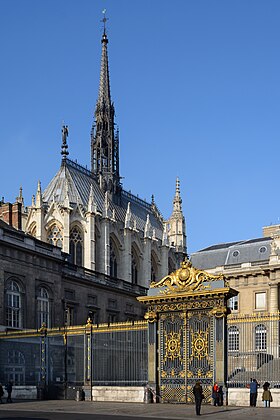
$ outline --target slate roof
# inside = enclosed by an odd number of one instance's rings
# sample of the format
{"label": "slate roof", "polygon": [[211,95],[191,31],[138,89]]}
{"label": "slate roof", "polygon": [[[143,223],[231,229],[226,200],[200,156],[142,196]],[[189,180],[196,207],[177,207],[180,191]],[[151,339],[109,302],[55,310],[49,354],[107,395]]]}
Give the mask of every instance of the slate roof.
{"label": "slate roof", "polygon": [[[105,195],[101,190],[93,174],[87,169],[67,158],[62,164],[60,168],[43,193],[43,202],[49,204],[53,201],[60,203],[64,202],[67,189],[68,192],[70,204],[81,204],[87,209],[91,187],[93,188],[94,199],[96,203],[98,211],[102,213],[104,207]],[[157,238],[162,240],[162,232],[163,228],[162,219],[153,210],[152,205],[130,193],[122,190],[121,195],[120,206],[110,201],[110,209],[115,211],[116,220],[124,223],[128,204],[129,201],[132,215],[132,226],[135,219],[136,221],[136,228],[141,231],[144,231],[147,215],[149,215],[151,225],[155,232]]]}
{"label": "slate roof", "polygon": [[198,251],[191,255],[191,260],[194,266],[201,269],[209,269],[222,266],[226,268],[237,267],[244,263],[259,264],[264,264],[268,263],[270,255],[272,238],[268,237],[262,237],[253,239],[228,243],[214,245]]}

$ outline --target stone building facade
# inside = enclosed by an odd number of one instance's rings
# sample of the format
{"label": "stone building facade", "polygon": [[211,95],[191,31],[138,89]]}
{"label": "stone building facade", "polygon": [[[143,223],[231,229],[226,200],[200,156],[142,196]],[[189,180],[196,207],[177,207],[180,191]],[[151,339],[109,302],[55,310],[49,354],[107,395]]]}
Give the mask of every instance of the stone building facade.
{"label": "stone building facade", "polygon": [[[151,281],[158,280],[178,267],[186,254],[186,230],[180,193],[180,184],[177,178],[171,218],[165,220],[156,205],[153,196],[150,203],[123,189],[119,167],[119,132],[115,128],[115,111],[111,97],[107,46],[108,40],[105,25],[103,33],[99,90],[91,133],[91,170],[68,158],[68,126],[62,126],[61,166],[46,188],[42,189],[40,181],[30,206],[25,206],[22,187],[14,204],[6,203],[2,200],[0,207],[0,218],[18,231],[1,224],[1,241],[2,245],[0,281],[2,306],[1,324],[6,327],[29,328],[40,326],[35,316],[36,306],[41,305],[49,315],[45,315],[47,326],[63,325],[67,315],[67,323],[84,323],[89,312],[95,323],[140,318],[143,312],[134,297],[145,294]],[[22,314],[18,320],[13,320],[8,314],[10,308],[15,317],[18,305],[22,305]],[[7,238],[13,236],[14,244]]]}
{"label": "stone building facade", "polygon": [[1,220],[0,221],[0,329],[29,329],[40,328],[44,322],[48,327],[85,324],[88,317],[95,323],[102,323],[131,320],[142,319],[145,309],[136,300],[136,296],[140,296],[147,290],[139,285],[135,285],[120,279],[113,279],[108,276],[71,264],[67,260],[68,255],[63,252],[60,248],[39,240],[14,228]]}
{"label": "stone building facade", "polygon": [[[151,280],[157,280],[179,266],[186,253],[186,237],[185,220],[182,210],[179,179],[177,179],[172,216],[165,221],[152,198],[151,204],[123,189],[119,168],[119,134],[115,127],[115,114],[114,105],[111,99],[107,46],[108,40],[105,28],[102,38],[102,49],[99,91],[91,134],[91,171],[68,158],[68,127],[63,125],[61,150],[62,158],[61,165],[57,173],[43,192],[39,181],[37,191],[30,206],[24,208],[22,222],[22,227],[24,231],[41,240],[61,247],[64,252],[70,254],[70,261],[77,265],[148,288]],[[22,192],[17,200],[22,203]]]}

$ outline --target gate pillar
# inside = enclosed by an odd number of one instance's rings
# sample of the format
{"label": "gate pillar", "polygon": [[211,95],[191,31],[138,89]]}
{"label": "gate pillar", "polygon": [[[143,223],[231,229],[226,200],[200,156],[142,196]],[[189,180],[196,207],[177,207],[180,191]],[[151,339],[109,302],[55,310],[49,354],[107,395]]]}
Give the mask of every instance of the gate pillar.
{"label": "gate pillar", "polygon": [[147,305],[147,311],[144,318],[148,321],[148,375],[149,385],[159,397],[160,402],[189,403],[194,401],[192,389],[196,382],[200,380],[207,403],[211,402],[212,386],[216,380],[221,387],[226,385],[226,367],[227,363],[226,346],[226,338],[227,300],[239,292],[230,288],[227,282],[222,275],[213,275],[207,272],[194,268],[189,260],[185,260],[179,269],[165,277],[157,283],[151,283],[148,295],[137,299]]}

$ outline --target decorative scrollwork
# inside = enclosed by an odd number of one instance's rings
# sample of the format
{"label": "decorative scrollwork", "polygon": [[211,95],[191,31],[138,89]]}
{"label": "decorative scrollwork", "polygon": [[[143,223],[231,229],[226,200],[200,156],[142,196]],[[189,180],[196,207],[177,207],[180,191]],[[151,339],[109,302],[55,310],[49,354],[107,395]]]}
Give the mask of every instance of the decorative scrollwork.
{"label": "decorative scrollwork", "polygon": [[227,312],[227,308],[223,306],[221,307],[214,307],[211,311],[210,313],[217,318],[222,318],[226,316]]}
{"label": "decorative scrollwork", "polygon": [[149,310],[149,312],[148,310],[144,316],[144,319],[148,321],[150,323],[154,323],[156,321],[157,317],[157,313],[155,311],[151,310]]}
{"label": "decorative scrollwork", "polygon": [[173,360],[177,358],[181,359],[181,332],[179,331],[178,333],[174,332],[166,333],[166,331],[164,331],[165,335],[165,355],[164,359],[166,360],[167,358]]}
{"label": "decorative scrollwork", "polygon": [[189,260],[186,260],[181,263],[181,268],[170,274],[164,277],[163,279],[156,283],[152,282],[150,286],[152,288],[166,287],[167,289],[162,292],[166,294],[194,291],[202,288],[201,282],[209,282],[223,279],[223,275],[213,275],[205,271],[194,268]]}

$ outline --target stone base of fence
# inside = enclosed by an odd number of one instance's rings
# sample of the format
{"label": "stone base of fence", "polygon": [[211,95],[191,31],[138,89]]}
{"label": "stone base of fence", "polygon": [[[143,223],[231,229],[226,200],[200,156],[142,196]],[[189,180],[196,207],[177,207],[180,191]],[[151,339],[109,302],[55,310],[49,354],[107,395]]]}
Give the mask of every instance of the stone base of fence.
{"label": "stone base of fence", "polygon": [[[37,399],[37,387],[35,386],[13,386],[12,395],[12,399],[28,399],[32,400],[33,399]],[[6,392],[4,388],[4,390],[3,400],[4,402],[6,397],[7,399],[7,390]]]}
{"label": "stone base of fence", "polygon": [[138,387],[128,387],[106,386],[100,386],[96,387],[92,387],[92,401],[105,401],[110,402],[108,401],[125,402],[131,402],[144,403],[144,395],[145,387],[142,386]]}
{"label": "stone base of fence", "polygon": [[[231,406],[249,406],[250,404],[249,405],[250,394],[249,389],[245,388],[229,388],[228,391],[228,405]],[[271,389],[270,390],[272,395],[273,401],[272,401],[270,406],[273,407],[280,407],[280,389],[273,388]],[[263,389],[259,387],[258,392],[257,403],[257,407],[263,407],[263,403],[262,398]]]}

